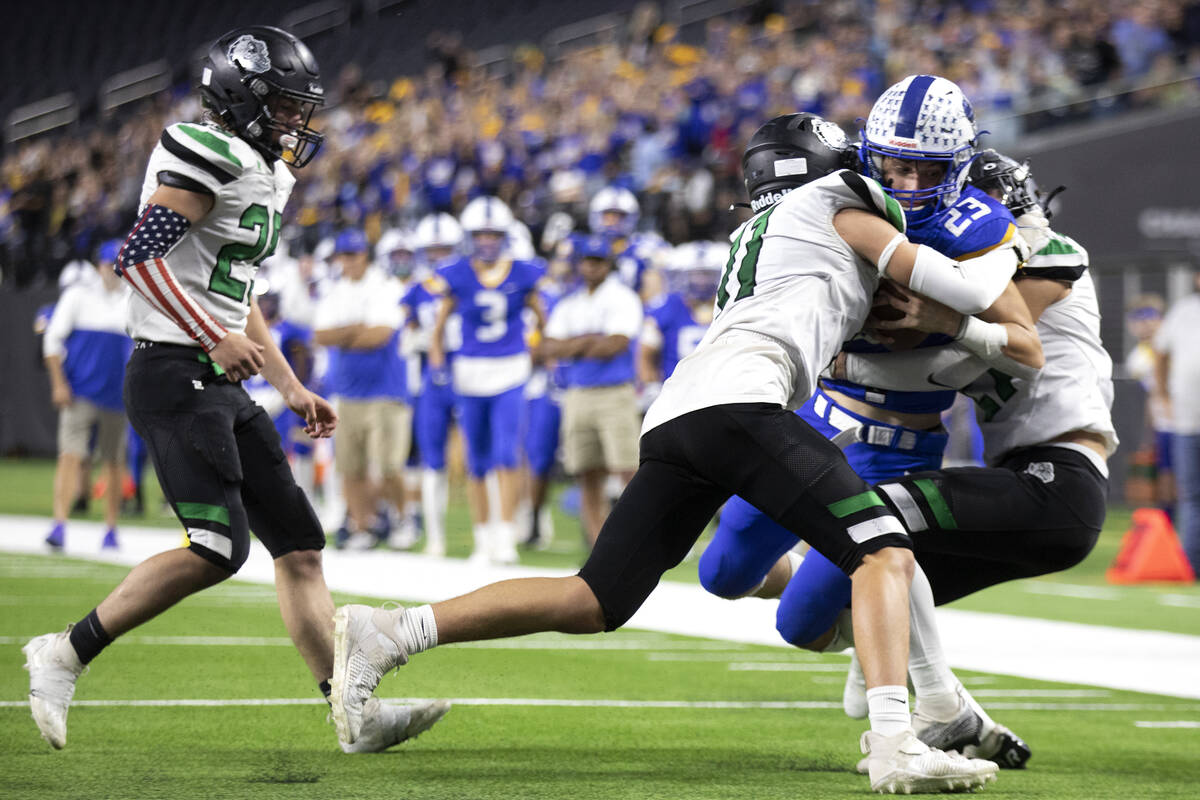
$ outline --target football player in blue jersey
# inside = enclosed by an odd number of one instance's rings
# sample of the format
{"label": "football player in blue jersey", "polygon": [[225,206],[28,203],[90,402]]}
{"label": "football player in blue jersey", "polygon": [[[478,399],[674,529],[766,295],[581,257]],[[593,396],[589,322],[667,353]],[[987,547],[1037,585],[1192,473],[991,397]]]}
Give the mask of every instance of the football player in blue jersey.
{"label": "football player in blue jersey", "polygon": [[712,320],[718,281],[729,251],[728,246],[720,243],[696,241],[682,244],[675,248],[667,261],[666,278],[667,292],[648,304],[638,347],[638,365],[639,379],[643,385],[643,402],[647,405],[657,393],[654,388],[671,375],[677,363],[696,348]]}
{"label": "football player in blue jersey", "polygon": [[[513,563],[517,560],[515,515],[519,494],[520,437],[524,412],[523,391],[532,369],[522,312],[527,306],[533,310],[538,330],[544,325],[545,316],[535,288],[545,269],[533,261],[513,260],[506,252],[507,233],[514,219],[507,206],[496,197],[479,197],[465,207],[459,220],[469,239],[470,255],[443,264],[435,271],[446,289],[439,306],[429,353],[432,370],[446,368],[442,337],[451,312],[457,311],[462,319],[462,345],[452,365],[452,379],[467,448],[468,498],[472,512],[475,547],[472,558],[482,562]],[[498,522],[492,524],[485,477],[495,471],[500,490]]]}
{"label": "football player in blue jersey", "polygon": [[[977,133],[970,104],[954,82],[930,75],[913,75],[890,87],[876,102],[867,121],[859,153],[865,171],[897,199],[905,213],[909,238],[957,260],[987,259],[987,268],[1013,275],[1021,259],[1013,216],[1003,204],[965,182],[967,168],[975,152]],[[795,537],[736,496],[725,505],[715,537],[699,562],[701,583],[713,593],[730,598],[749,595],[781,598],[777,625],[784,639],[799,646],[828,651],[845,649],[848,642],[828,626],[849,601],[848,590],[827,560],[813,552],[803,559],[791,551]],[[798,413],[808,423],[843,447],[853,469],[869,483],[939,467],[948,438],[939,415],[953,403],[956,391],[894,392],[826,378]],[[929,583],[918,566],[913,592],[928,599],[929,620],[914,618],[910,666],[918,700],[913,725],[925,742],[942,749],[958,749],[979,736],[980,723],[959,695],[950,675],[922,667],[922,646],[936,642]],[[954,340],[945,335],[863,333],[843,346],[847,352],[877,352],[893,348],[941,346]],[[1031,322],[1016,288],[1010,283],[989,312],[998,320]],[[1029,368],[1005,358],[1007,373],[1026,374]],[[964,343],[996,355],[995,348],[966,337]]]}
{"label": "football player in blue jersey", "polygon": [[[600,234],[610,237],[618,275],[622,281],[640,294],[645,302],[660,292],[660,282],[654,272],[655,259],[670,248],[658,233],[637,231],[640,214],[640,207],[635,195],[629,189],[609,185],[595,194],[589,204],[588,222],[592,234]],[[570,236],[572,246],[576,245],[588,235],[581,233]]]}
{"label": "football player in blue jersey", "polygon": [[446,213],[435,213],[422,218],[414,231],[413,242],[420,279],[410,284],[401,301],[405,311],[405,347],[418,364],[420,375],[414,399],[414,434],[422,466],[421,492],[426,541],[425,553],[442,557],[446,551],[445,520],[448,506],[449,486],[446,470],[446,448],[449,430],[453,422],[456,402],[450,379],[449,367],[461,344],[461,324],[458,315],[451,315],[445,326],[442,346],[445,363],[437,371],[430,366],[429,351],[443,286],[432,272],[437,266],[456,255],[463,244],[463,231],[456,218]]}

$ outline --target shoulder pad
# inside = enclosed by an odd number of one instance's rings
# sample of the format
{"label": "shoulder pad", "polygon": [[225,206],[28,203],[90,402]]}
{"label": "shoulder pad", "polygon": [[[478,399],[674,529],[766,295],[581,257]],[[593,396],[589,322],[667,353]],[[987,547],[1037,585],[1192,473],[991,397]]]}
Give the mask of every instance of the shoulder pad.
{"label": "shoulder pad", "polygon": [[1088,269],[1089,258],[1086,250],[1071,238],[1050,230],[1050,239],[1044,247],[1028,259],[1017,271],[1017,275],[1025,277],[1036,277],[1056,280],[1075,281]]}
{"label": "shoulder pad", "polygon": [[1017,232],[1017,228],[1010,215],[1007,219],[998,217],[985,217],[959,238],[952,242],[944,254],[957,260],[964,260],[978,257],[994,250],[1013,245]]}
{"label": "shoulder pad", "polygon": [[257,157],[244,142],[212,126],[183,123],[177,123],[165,129],[160,138],[160,146],[175,159],[191,168],[187,175],[196,177],[205,185],[216,184],[216,189],[239,178],[249,166],[247,159]]}
{"label": "shoulder pad", "polygon": [[902,233],[906,230],[906,218],[898,202],[890,195],[874,180],[847,169],[838,171],[811,184],[834,194],[843,206],[861,208],[879,215]]}

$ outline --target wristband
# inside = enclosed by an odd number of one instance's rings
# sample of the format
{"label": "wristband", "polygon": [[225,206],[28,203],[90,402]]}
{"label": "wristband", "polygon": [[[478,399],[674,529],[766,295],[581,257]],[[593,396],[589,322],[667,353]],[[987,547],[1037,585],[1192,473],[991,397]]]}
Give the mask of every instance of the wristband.
{"label": "wristband", "polygon": [[1008,343],[1008,332],[1004,325],[985,322],[973,316],[965,316],[954,339],[960,342],[969,350],[985,360],[993,359],[1001,355],[1003,349]]}
{"label": "wristband", "polygon": [[886,270],[891,259],[899,245],[908,241],[904,234],[898,232],[884,248],[881,253],[877,262],[878,272],[881,277],[886,277]]}

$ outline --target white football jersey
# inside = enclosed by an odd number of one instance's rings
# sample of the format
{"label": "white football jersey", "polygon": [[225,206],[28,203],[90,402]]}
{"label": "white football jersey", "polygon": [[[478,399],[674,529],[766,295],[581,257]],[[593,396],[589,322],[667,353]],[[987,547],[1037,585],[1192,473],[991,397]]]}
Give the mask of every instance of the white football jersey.
{"label": "white football jersey", "polygon": [[1118,441],[1110,411],[1113,399],[1112,362],[1100,340],[1100,316],[1094,282],[1087,270],[1087,252],[1070,238],[1054,233],[1050,242],[1021,268],[1020,275],[1073,281],[1070,294],[1044,310],[1036,325],[1045,358],[1044,367],[1033,381],[1015,380],[991,369],[962,391],[974,398],[985,447],[984,460],[991,465],[1012,449],[1047,443],[1059,435],[1081,429],[1104,437],[1109,456],[1115,451]]}
{"label": "white football jersey", "polygon": [[685,413],[712,406],[733,403],[769,403],[795,409],[812,394],[820,371],[836,356],[843,342],[863,327],[879,277],[876,267],[856,254],[832,227],[835,213],[850,207],[876,212],[903,231],[906,223],[900,206],[873,181],[845,169],[792,190],[772,206],[751,217],[731,235],[731,251],[718,287],[714,320],[695,351],[681,360],[644,419],[643,432]]}
{"label": "white football jersey", "polygon": [[[212,193],[215,205],[205,217],[193,225],[164,259],[184,291],[228,331],[243,333],[250,307],[250,288],[260,263],[274,251],[279,237],[283,211],[296,179],[281,160],[270,163],[246,142],[213,125],[177,123],[165,129],[148,162],[140,200],[142,210],[159,184],[159,172],[173,172],[196,181]],[[188,345],[196,344],[191,337],[136,292],[131,299],[127,331],[133,338]]]}

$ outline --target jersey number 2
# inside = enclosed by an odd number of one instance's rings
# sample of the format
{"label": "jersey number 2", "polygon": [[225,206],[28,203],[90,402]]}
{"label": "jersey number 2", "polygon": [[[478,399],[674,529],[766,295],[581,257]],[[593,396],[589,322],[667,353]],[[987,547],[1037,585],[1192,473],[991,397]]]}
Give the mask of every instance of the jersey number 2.
{"label": "jersey number 2", "polygon": [[254,244],[228,243],[219,250],[216,264],[210,277],[209,290],[239,302],[249,302],[246,283],[231,276],[233,261],[252,262],[256,267],[273,253],[278,243],[282,219],[278,211],[272,216],[266,207],[260,204],[252,204],[243,213],[239,221],[239,227],[257,232],[258,238]]}
{"label": "jersey number 2", "polygon": [[949,210],[947,219],[943,226],[956,237],[960,236],[974,221],[990,213],[990,207],[973,197],[966,197],[961,205],[970,206],[976,210],[968,216],[964,216],[964,212],[958,207],[954,207]]}

